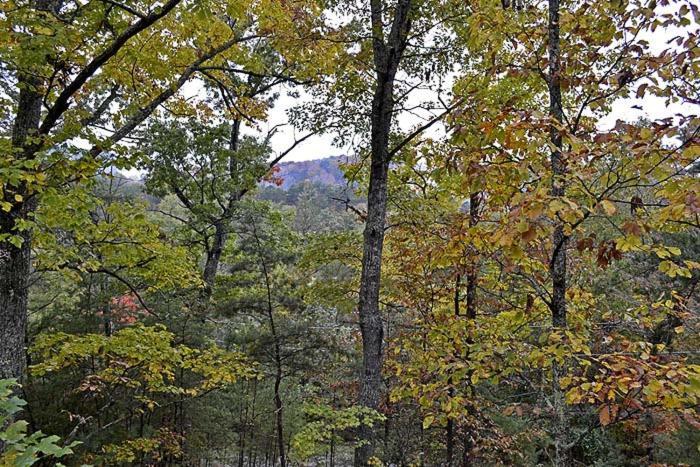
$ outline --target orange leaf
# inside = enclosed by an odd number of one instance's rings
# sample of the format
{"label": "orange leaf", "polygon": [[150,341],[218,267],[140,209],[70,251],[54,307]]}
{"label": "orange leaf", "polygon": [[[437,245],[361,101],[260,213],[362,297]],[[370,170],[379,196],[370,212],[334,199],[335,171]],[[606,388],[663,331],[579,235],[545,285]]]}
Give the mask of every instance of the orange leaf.
{"label": "orange leaf", "polygon": [[609,408],[607,405],[603,405],[605,406],[602,406],[599,412],[599,420],[602,426],[606,426],[610,424],[611,420],[611,413]]}

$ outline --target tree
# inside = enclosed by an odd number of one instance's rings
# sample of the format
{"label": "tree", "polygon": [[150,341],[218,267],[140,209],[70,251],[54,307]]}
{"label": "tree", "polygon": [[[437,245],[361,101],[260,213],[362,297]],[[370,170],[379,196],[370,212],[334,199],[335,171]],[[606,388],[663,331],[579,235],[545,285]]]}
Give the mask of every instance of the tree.
{"label": "tree", "polygon": [[[549,0],[548,7],[548,74],[546,78],[549,96],[550,138],[552,149],[550,164],[552,185],[551,194],[554,199],[565,196],[566,162],[562,153],[563,141],[560,129],[564,119],[562,99],[561,80],[562,75],[560,49],[560,0]],[[568,238],[564,231],[565,223],[556,219],[552,241],[553,248],[550,263],[550,273],[552,280],[552,291],[550,305],[552,316],[552,325],[555,330],[563,330],[567,329],[566,303],[567,281],[567,257],[566,253]],[[554,391],[554,404],[556,415],[556,427],[553,434],[555,449],[554,464],[566,466],[571,464],[568,428],[565,403],[560,391],[560,379],[567,370],[560,368],[558,361],[552,364],[552,379]]]}
{"label": "tree", "polygon": [[[143,165],[149,172],[149,188],[160,194],[167,192],[174,194],[190,214],[191,227],[200,234],[206,258],[203,274],[205,299],[210,296],[237,203],[264,178],[270,176],[271,171],[287,154],[317,132],[311,132],[293,141],[288,148],[273,156],[267,146],[277,127],[261,141],[242,136],[245,124],[254,130],[265,119],[277,96],[276,91],[284,84],[297,85],[303,83],[294,77],[296,71],[294,62],[287,61],[280,51],[274,49],[275,41],[268,37],[257,37],[248,47],[249,59],[243,66],[232,59],[220,64],[201,67],[206,86],[219,113],[218,117],[231,124],[211,122],[209,126],[192,119],[186,122],[157,122],[147,132],[147,158]],[[257,25],[251,24],[247,35],[255,35]],[[313,20],[313,16],[297,11],[294,13]],[[212,183],[203,181],[203,177],[214,179]],[[198,178],[199,188],[191,186]]]}
{"label": "tree", "polygon": [[[383,324],[379,306],[382,255],[387,207],[387,182],[389,166],[391,159],[389,144],[390,129],[392,124],[394,104],[394,81],[407,44],[411,21],[412,0],[399,0],[393,13],[388,37],[384,38],[384,4],[378,0],[373,0],[370,5],[371,15],[372,47],[376,80],[371,112],[370,173],[367,203],[367,218],[365,226],[362,268],[358,307],[363,344],[363,373],[361,381],[360,405],[377,410],[381,395],[381,377],[383,346]],[[360,440],[364,443],[356,451],[355,466],[367,466],[374,450],[374,438],[371,427],[364,425],[360,429]]]}
{"label": "tree", "polygon": [[[111,336],[98,334],[72,335],[60,332],[41,336],[32,348],[36,363],[29,369],[34,377],[46,377],[65,371],[76,386],[72,388],[70,415],[72,425],[68,439],[78,437],[83,440],[88,452],[84,454],[88,459],[96,455],[104,462],[131,462],[149,459],[159,460],[165,457],[178,458],[182,456],[182,434],[176,425],[178,419],[169,415],[170,409],[184,398],[190,400],[231,385],[239,379],[249,379],[257,376],[256,367],[239,352],[226,351],[213,345],[201,350],[175,344],[175,335],[160,326],[147,326],[136,324],[119,330]],[[185,371],[191,378],[188,385],[177,375]]]}
{"label": "tree", "polygon": [[[440,27],[446,17],[454,18],[446,5],[423,3],[404,0],[388,3],[377,0],[341,6],[358,15],[341,27],[339,34],[352,46],[339,56],[350,66],[332,70],[330,83],[323,83],[314,91],[322,97],[319,104],[314,103],[299,110],[307,110],[306,115],[297,115],[296,120],[311,128],[320,121],[335,121],[340,126],[338,140],[342,143],[350,134],[359,133],[367,138],[359,152],[368,159],[367,211],[364,234],[363,258],[358,305],[358,312],[363,344],[363,363],[359,401],[361,405],[376,410],[383,392],[381,371],[383,358],[383,320],[379,305],[382,255],[387,208],[387,181],[391,162],[403,149],[448,113],[453,108],[444,104],[445,112],[436,112],[442,107],[433,103],[406,104],[413,91],[421,87],[421,80],[441,83],[441,77],[447,65],[442,61],[449,55],[450,45]],[[367,465],[377,442],[371,428],[362,425],[359,431],[362,442],[356,452],[356,465]],[[398,114],[422,108],[427,113],[416,126],[407,132],[396,131]],[[424,48],[420,42],[433,32],[440,37]],[[397,78],[402,72],[407,74],[408,79]],[[437,60],[422,59],[432,54]],[[352,49],[359,44],[359,51]]]}
{"label": "tree", "polygon": [[174,213],[160,210],[164,215],[174,218],[187,227],[190,233],[195,235],[194,243],[201,246],[205,255],[205,264],[202,277],[206,286],[206,295],[211,294],[230,226],[238,203],[244,194],[255,187],[256,183],[268,173],[270,167],[266,161],[269,151],[267,147],[251,138],[241,138],[239,132],[240,121],[235,122],[233,129],[227,124],[211,127],[192,121],[185,123],[172,122],[155,124],[150,129],[149,141],[146,150],[149,156],[144,165],[149,169],[147,185],[151,193],[162,196],[168,193],[174,194],[186,213],[185,219]]}
{"label": "tree", "polygon": [[[595,433],[596,423],[624,423],[634,410],[610,418],[607,407],[585,408],[579,385],[599,391],[599,383],[557,376],[556,368],[566,368],[566,373],[590,375],[607,365],[587,353],[625,354],[630,343],[600,348],[601,327],[622,328],[602,296],[590,292],[588,279],[632,251],[672,255],[646,227],[652,216],[671,213],[670,206],[640,210],[650,188],[666,200],[665,184],[680,188],[684,202],[677,198],[676,213],[692,225],[688,215],[694,202],[687,198],[687,185],[697,185],[697,178],[687,177],[687,167],[694,165],[697,137],[680,130],[696,117],[684,114],[652,124],[619,122],[608,132],[596,127],[616,99],[630,94],[642,96],[652,90],[672,99],[684,100],[690,89],[671,64],[675,60],[685,63],[696,46],[696,30],[685,28],[681,47],[656,54],[640,35],[663,24],[688,25],[689,8],[677,4],[679,14],[656,15],[652,5],[620,10],[616,5],[566,4],[561,6],[561,64],[562,123],[540,111],[549,94],[553,79],[544,71],[554,63],[541,57],[548,44],[547,24],[548,10],[541,2],[517,13],[476,9],[465,32],[488,26],[491,34],[462,36],[475,57],[489,57],[476,62],[455,88],[457,93],[469,97],[454,115],[451,144],[436,144],[419,153],[402,181],[429,200],[446,198],[459,205],[475,187],[484,195],[481,230],[467,229],[463,218],[438,209],[425,225],[425,211],[415,215],[419,223],[404,213],[402,224],[418,223],[412,235],[399,244],[398,263],[421,277],[409,283],[425,283],[427,287],[404,290],[412,309],[426,310],[418,330],[407,334],[414,339],[413,359],[396,370],[413,385],[413,397],[429,402],[454,367],[473,376],[472,385],[489,375],[490,382],[505,390],[509,380],[543,395],[546,400],[578,415],[561,422],[551,405],[536,409],[551,418],[541,428],[553,438],[563,464],[570,455],[581,456],[583,440]],[[444,319],[453,276],[444,276],[463,261],[461,253],[469,243],[477,249],[481,264],[479,284],[489,313],[476,321],[480,333],[466,346],[454,336],[461,326]],[[678,384],[674,399],[683,402],[675,408],[665,405],[666,417],[678,417],[694,400],[686,391],[694,380],[694,366],[677,361],[685,358],[666,354],[658,364],[683,367],[681,381],[660,383],[665,387]],[[571,321],[564,332],[551,325],[556,293],[571,305]],[[550,261],[559,254],[561,246],[554,234],[560,227],[568,245],[564,289]],[[672,261],[689,277],[694,266],[686,251],[672,250],[685,256]],[[567,165],[557,167],[557,140],[552,145],[552,134],[562,136],[561,155]],[[512,355],[531,354],[533,367],[509,360]],[[619,42],[618,55],[608,56],[594,52]],[[652,295],[645,295],[639,306],[662,307]],[[407,253],[406,246],[414,242],[424,261]],[[552,184],[560,182],[567,190],[552,198]],[[638,400],[633,391],[624,390],[621,399]],[[563,407],[564,393],[569,404],[574,393],[577,407]],[[656,228],[670,228],[667,217],[662,223],[651,221]],[[653,320],[670,324],[665,311]],[[635,322],[648,314],[640,309],[633,313]],[[443,355],[443,366],[435,367],[436,352]],[[553,388],[534,383],[544,376],[547,386],[555,380]],[[656,394],[655,383],[641,391]],[[424,238],[426,233],[434,234],[435,244]],[[585,420],[589,409],[595,416],[590,423]],[[649,338],[638,334],[638,347]],[[455,353],[446,335],[455,339]],[[617,313],[624,313],[624,305],[618,303]],[[662,269],[675,270],[668,262]],[[653,205],[661,199],[648,197]],[[642,362],[644,354],[634,354]],[[654,412],[655,401],[647,409]],[[525,397],[523,404],[534,404]]]}
{"label": "tree", "polygon": [[251,201],[239,207],[235,227],[237,238],[224,255],[223,261],[229,273],[222,277],[216,298],[220,308],[227,316],[237,320],[236,333],[231,338],[259,361],[269,365],[273,386],[273,398],[277,451],[281,465],[287,465],[288,459],[287,447],[291,434],[285,432],[285,415],[288,402],[283,399],[287,380],[304,371],[323,368],[334,351],[334,337],[324,335],[318,327],[324,311],[304,301],[304,284],[294,269],[300,253],[299,238],[284,222],[284,217],[265,203]]}
{"label": "tree", "polygon": [[[0,273],[3,278],[0,294],[2,329],[0,349],[0,376],[20,377],[24,368],[24,338],[27,316],[27,279],[30,271],[31,218],[44,188],[88,176],[105,152],[111,150],[168,100],[204,66],[217,63],[217,57],[226,52],[240,57],[246,52],[237,46],[253,37],[240,34],[240,25],[251,21],[247,8],[233,8],[225,3],[201,3],[195,8],[183,8],[180,0],[173,0],[162,3],[142,2],[132,5],[110,2],[73,3],[33,0],[5,5],[3,47],[2,57],[3,84],[14,110],[5,126],[13,129],[3,140],[4,153],[12,155],[3,160],[3,197],[0,218],[3,260]],[[72,147],[78,137],[89,141],[91,149],[78,151],[76,156],[65,157],[66,149]],[[188,42],[177,39],[183,34],[190,36]],[[271,9],[264,14],[278,15],[279,10]]]}

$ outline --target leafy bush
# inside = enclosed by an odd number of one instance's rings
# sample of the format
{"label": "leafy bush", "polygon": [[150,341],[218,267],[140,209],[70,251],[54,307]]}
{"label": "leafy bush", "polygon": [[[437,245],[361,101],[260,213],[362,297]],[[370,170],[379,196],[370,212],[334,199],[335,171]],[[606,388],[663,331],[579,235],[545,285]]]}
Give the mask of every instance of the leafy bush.
{"label": "leafy bush", "polygon": [[0,384],[0,440],[4,446],[4,450],[0,455],[0,467],[19,467],[30,466],[43,459],[49,458],[58,459],[73,453],[71,448],[80,443],[74,442],[64,447],[58,444],[60,438],[56,436],[48,436],[39,431],[29,434],[27,431],[28,423],[23,420],[12,421],[15,414],[21,411],[26,402],[13,394],[13,388],[18,385],[14,379],[1,379]]}

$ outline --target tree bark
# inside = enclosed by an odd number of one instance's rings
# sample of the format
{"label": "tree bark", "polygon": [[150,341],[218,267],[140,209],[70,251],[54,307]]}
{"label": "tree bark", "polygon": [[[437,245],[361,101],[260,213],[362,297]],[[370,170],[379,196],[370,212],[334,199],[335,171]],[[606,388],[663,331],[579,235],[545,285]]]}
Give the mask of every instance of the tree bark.
{"label": "tree bark", "polygon": [[[15,229],[18,220],[26,219],[29,213],[34,210],[35,198],[29,196],[24,186],[12,187],[4,186],[4,201],[13,205],[9,212],[0,209],[0,233],[7,235],[17,234],[22,240],[22,244],[17,246],[8,241],[0,241],[0,378],[19,378],[23,375],[26,364],[25,347],[24,343],[27,321],[28,279],[30,272],[31,233],[28,229],[19,233]],[[41,83],[37,79],[26,76],[19,76],[20,88],[17,113],[13,126],[11,138],[14,157],[27,157],[27,146],[32,144],[31,137],[37,134],[41,115],[42,95],[39,89]],[[22,201],[16,201],[15,195],[22,196]]]}
{"label": "tree bark", "polygon": [[282,380],[281,365],[278,361],[277,366],[277,370],[275,376],[274,393],[276,420],[277,442],[279,451],[280,467],[286,467],[286,462],[284,440],[283,415],[283,405],[280,393],[280,388]]}
{"label": "tree bark", "polygon": [[[30,237],[26,231],[21,235],[23,242],[20,247],[16,247],[4,241],[0,246],[0,309],[0,379],[13,378],[19,379],[23,374],[26,364],[25,346],[24,344],[27,320],[28,277],[30,272]],[[2,233],[10,233],[15,225],[16,213],[2,214],[0,216],[0,227]]]}
{"label": "tree bark", "polygon": [[[476,256],[472,253],[467,266],[467,302],[466,317],[472,325],[476,327],[476,285],[479,277]],[[476,439],[476,433],[474,433],[471,426],[467,423],[463,439],[464,451],[462,454],[462,466],[467,467],[473,465],[472,452],[473,444],[472,439]],[[477,192],[469,194],[469,228],[475,227],[479,222],[479,211],[481,200],[481,194]],[[474,344],[474,329],[472,327],[469,331],[467,338],[467,344]],[[467,372],[467,381],[471,382],[472,371]],[[474,395],[474,387],[470,384],[472,395]]]}
{"label": "tree bark", "polygon": [[230,220],[224,216],[224,218],[218,220],[214,225],[214,234],[211,246],[206,253],[206,260],[203,275],[203,279],[205,286],[203,293],[207,299],[210,296],[213,290],[215,280],[218,272],[220,261],[228,235],[229,224]]}
{"label": "tree bark", "polygon": [[[203,275],[203,279],[205,286],[203,293],[205,298],[209,298],[213,290],[214,284],[218,271],[221,257],[229,234],[230,224],[234,209],[236,204],[243,196],[245,187],[244,188],[231,190],[224,211],[219,219],[214,222],[214,227],[215,231],[211,246],[206,253],[206,260]],[[229,176],[231,182],[239,177],[241,168],[238,166],[236,158],[240,142],[240,127],[241,123],[240,119],[234,119],[231,128],[231,134],[229,144],[229,148],[231,152],[229,159]]]}
{"label": "tree bark", "polygon": [[253,225],[253,232],[256,242],[260,259],[261,270],[265,284],[267,300],[267,312],[268,323],[273,340],[273,357],[275,365],[274,400],[275,408],[276,430],[277,444],[279,452],[280,467],[286,467],[283,418],[283,403],[281,397],[281,385],[283,378],[283,364],[280,340],[274,318],[274,314],[272,292],[272,286],[267,265],[264,258],[264,251],[256,231],[255,225]]}
{"label": "tree bark", "polygon": [[[364,236],[363,264],[359,302],[359,314],[363,348],[363,372],[361,381],[360,404],[376,410],[381,398],[381,381],[383,325],[379,307],[379,295],[381,271],[381,262],[383,246],[387,195],[387,179],[388,165],[381,161],[372,165],[368,203],[368,213]],[[363,444],[355,450],[355,466],[365,466],[374,452],[375,432],[370,426],[362,425],[359,431],[359,438]]]}
{"label": "tree bark", "polygon": [[[361,378],[359,404],[375,410],[379,407],[382,393],[381,380],[383,329],[383,324],[379,306],[381,267],[387,207],[387,192],[388,172],[390,160],[389,137],[394,108],[394,79],[405,49],[410,25],[409,13],[412,0],[398,0],[388,39],[384,40],[382,14],[384,7],[381,0],[371,0],[372,40],[376,81],[372,104],[370,149],[371,163],[367,205],[367,216],[364,233],[364,244],[358,309],[363,348],[363,366]],[[358,432],[359,444],[355,451],[354,466],[366,466],[374,451],[377,438],[374,428],[362,424]]]}
{"label": "tree bark", "polygon": [[[469,261],[467,275],[466,313],[468,319],[472,321],[476,319],[476,287],[478,278],[477,269],[478,265],[475,257],[471,257]],[[481,201],[480,193],[476,192],[470,194],[469,223],[469,227],[475,227],[479,220],[480,199]]]}
{"label": "tree bark", "polygon": [[[560,6],[559,0],[548,0],[548,44],[549,66],[548,86],[549,96],[549,115],[552,121],[550,125],[550,138],[553,148],[551,155],[551,168],[552,176],[551,193],[553,197],[561,197],[565,195],[565,187],[566,163],[562,154],[562,137],[560,127],[563,121],[563,112],[560,79],[561,67],[559,10]],[[550,272],[552,280],[552,291],[551,310],[553,331],[564,329],[567,325],[567,310],[566,295],[567,285],[566,252],[568,237],[565,235],[563,221],[556,219],[553,234],[553,250],[550,266]],[[555,454],[554,463],[558,466],[567,466],[572,464],[567,411],[563,393],[560,388],[560,380],[566,373],[566,367],[553,360],[552,369],[554,420],[553,434]]]}

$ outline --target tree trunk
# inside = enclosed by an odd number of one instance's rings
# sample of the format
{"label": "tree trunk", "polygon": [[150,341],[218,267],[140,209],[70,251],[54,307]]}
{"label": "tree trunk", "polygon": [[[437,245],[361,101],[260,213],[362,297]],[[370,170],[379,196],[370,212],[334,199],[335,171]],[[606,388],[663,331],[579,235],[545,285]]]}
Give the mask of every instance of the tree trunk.
{"label": "tree trunk", "polygon": [[[234,187],[229,195],[228,202],[220,218],[214,224],[215,231],[211,247],[207,252],[206,262],[203,273],[203,279],[205,286],[203,292],[204,298],[209,298],[213,290],[214,284],[218,271],[222,253],[228,238],[231,219],[235,205],[241,199],[243,187]],[[231,152],[228,163],[229,167],[229,176],[231,183],[241,176],[241,169],[236,158],[240,143],[240,127],[241,123],[240,119],[235,119],[231,126],[231,131],[229,143],[229,148]]]}
{"label": "tree trunk", "polygon": [[228,224],[230,220],[226,216],[214,224],[215,229],[214,236],[211,247],[207,253],[206,261],[203,273],[203,280],[205,285],[204,292],[205,297],[209,298],[213,290],[215,280],[217,275],[221,257],[228,235]]}
{"label": "tree trunk", "polygon": [[276,414],[277,442],[279,451],[280,467],[285,467],[286,464],[284,438],[283,423],[283,406],[280,394],[280,387],[282,380],[282,375],[279,362],[275,378],[274,395]]}
{"label": "tree trunk", "polygon": [[[551,154],[551,164],[552,178],[551,193],[553,197],[565,196],[565,183],[566,165],[562,153],[562,135],[559,127],[563,121],[563,112],[560,80],[561,66],[559,13],[560,5],[559,0],[548,0],[548,44],[549,66],[548,86],[549,94],[549,115],[552,120],[550,127],[550,140],[554,149]],[[550,267],[552,282],[552,297],[551,304],[552,324],[554,330],[566,328],[567,324],[566,307],[567,274],[566,267],[566,259],[567,237],[564,232],[563,221],[556,220],[553,236],[553,250]],[[553,360],[552,369],[554,420],[553,434],[555,453],[554,463],[558,466],[567,466],[572,464],[569,442],[569,430],[566,404],[560,386],[560,380],[566,373],[566,367]]]}
{"label": "tree trunk", "polygon": [[[477,271],[478,267],[477,260],[475,255],[469,260],[467,275],[466,313],[467,318],[472,321],[476,319],[476,288],[478,277]],[[469,223],[469,227],[475,227],[479,220],[480,198],[480,193],[475,192],[470,194]]]}
{"label": "tree trunk", "polygon": [[[477,314],[476,299],[476,287],[478,279],[478,264],[475,253],[473,252],[468,256],[466,282],[466,309],[465,316],[474,327]],[[476,439],[476,433],[473,432],[470,423],[464,427],[465,431],[463,441],[463,452],[461,466],[468,466],[472,465],[471,452],[473,446],[472,439]],[[472,228],[478,224],[481,195],[478,191],[470,194],[469,211],[469,227]],[[459,307],[459,283],[458,281],[455,299],[455,312],[456,316],[460,316]],[[471,328],[466,340],[468,344],[473,344],[473,330]],[[469,371],[465,379],[470,382],[472,372]],[[474,392],[473,386],[469,383],[473,396]],[[448,441],[454,445],[454,438]],[[455,448],[447,446],[451,451]],[[466,358],[470,358],[467,353]],[[453,454],[450,453],[451,460]]]}
{"label": "tree trunk", "polygon": [[[371,160],[361,277],[358,307],[363,349],[363,369],[361,377],[359,404],[375,410],[379,407],[382,393],[381,382],[383,324],[379,306],[382,256],[387,208],[387,192],[388,172],[391,155],[389,149],[389,138],[394,108],[394,79],[405,49],[410,22],[409,15],[412,0],[398,0],[388,40],[384,42],[382,14],[384,6],[380,0],[371,0],[371,19],[373,34],[372,39],[376,77],[376,85],[372,102],[370,150]],[[354,466],[366,466],[374,451],[377,437],[374,428],[362,424],[358,431],[360,445],[355,449]]]}
{"label": "tree trunk", "polygon": [[281,346],[274,318],[272,287],[268,270],[263,254],[263,248],[257,234],[255,225],[253,225],[253,233],[257,245],[261,268],[266,289],[267,303],[268,323],[273,340],[274,351],[273,355],[275,366],[274,400],[275,408],[276,428],[277,446],[279,451],[280,467],[286,467],[286,463],[283,424],[283,405],[280,392],[281,385],[283,377]]}
{"label": "tree trunk", "polygon": [[[17,221],[26,219],[36,206],[36,198],[30,197],[23,186],[13,188],[3,183],[4,201],[13,205],[10,211],[0,210],[0,234],[12,235],[17,234],[22,240],[22,244],[18,247],[7,241],[0,241],[0,378],[22,378],[26,364],[26,356],[24,345],[27,320],[28,281],[30,271],[31,235],[28,230],[19,233],[14,230]],[[14,157],[25,158],[33,157],[25,149],[29,144],[28,138],[37,132],[40,120],[42,97],[38,89],[39,83],[36,79],[20,76],[18,108],[12,131],[12,146]],[[15,200],[15,195],[22,196],[22,201]]]}
{"label": "tree trunk", "polygon": [[[446,430],[446,466],[453,466],[455,438],[455,426],[454,419],[448,416]],[[460,291],[461,285],[461,274],[457,273],[455,284],[454,303],[454,314],[457,319],[460,315],[461,303]],[[453,377],[450,375],[448,382],[449,389],[448,390],[450,397],[455,397],[456,391],[453,385]]]}
{"label": "tree trunk", "polygon": [[[22,377],[26,364],[25,346],[24,346],[27,318],[28,278],[30,270],[30,236],[26,233],[22,235],[23,243],[19,248],[4,241],[0,246],[0,379],[13,378],[18,379]],[[0,227],[3,233],[8,233],[14,227],[16,216],[3,213],[0,217]]]}
{"label": "tree trunk", "polygon": [[[383,161],[375,162],[373,159],[368,200],[368,213],[364,235],[364,245],[359,305],[359,316],[363,347],[363,370],[360,393],[360,405],[377,410],[381,397],[381,381],[383,325],[379,307],[379,295],[387,197],[387,180],[388,164]],[[363,444],[355,450],[355,466],[366,466],[374,451],[375,434],[373,428],[363,424],[359,431],[359,438]]]}
{"label": "tree trunk", "polygon": [[[554,148],[551,155],[552,184],[551,193],[553,197],[560,197],[565,195],[564,177],[566,172],[566,165],[562,155],[562,138],[559,126],[563,120],[563,113],[560,80],[559,16],[559,0],[549,0],[549,77],[548,82],[550,103],[549,108],[549,114],[554,122],[550,127],[550,140]],[[564,233],[564,227],[562,221],[556,221],[553,237],[553,243],[554,249],[551,261],[551,270],[553,289],[552,306],[551,306],[553,325],[562,328],[566,326],[566,244],[568,239]]]}

